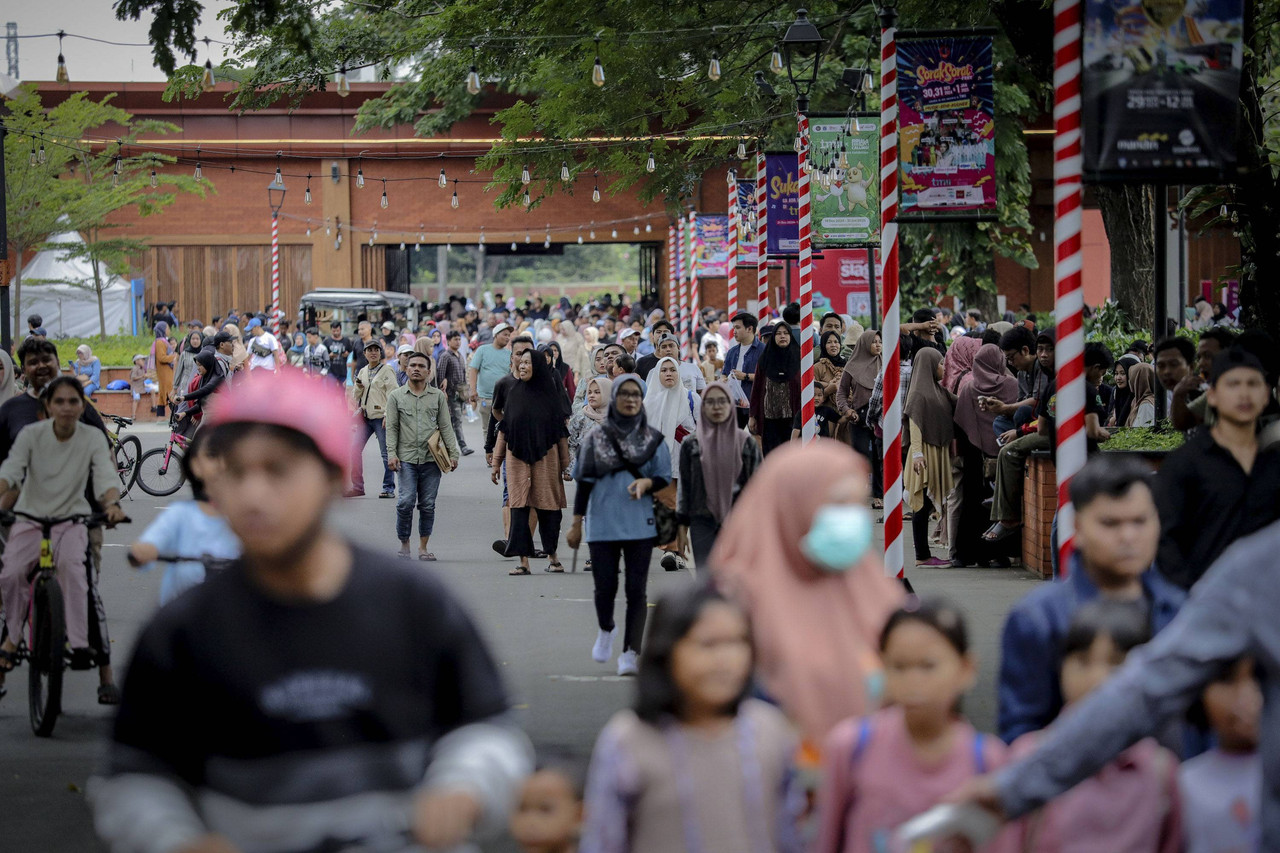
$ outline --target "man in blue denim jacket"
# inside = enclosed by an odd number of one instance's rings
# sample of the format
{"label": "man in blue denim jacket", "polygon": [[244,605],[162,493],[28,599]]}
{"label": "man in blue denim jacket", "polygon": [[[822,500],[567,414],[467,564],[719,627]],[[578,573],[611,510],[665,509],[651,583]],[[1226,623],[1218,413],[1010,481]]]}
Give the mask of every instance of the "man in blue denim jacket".
{"label": "man in blue denim jacket", "polygon": [[1161,530],[1151,487],[1151,469],[1141,461],[1095,457],[1071,482],[1071,496],[1076,514],[1076,546],[1067,578],[1040,587],[1021,600],[1008,615],[1003,632],[998,700],[998,728],[1000,737],[1008,743],[1025,733],[1042,730],[1056,718],[1063,704],[1059,683],[1060,646],[1075,613],[1089,602],[1101,598],[1132,603],[1146,618],[1154,635],[1174,620],[1186,594],[1153,568]]}

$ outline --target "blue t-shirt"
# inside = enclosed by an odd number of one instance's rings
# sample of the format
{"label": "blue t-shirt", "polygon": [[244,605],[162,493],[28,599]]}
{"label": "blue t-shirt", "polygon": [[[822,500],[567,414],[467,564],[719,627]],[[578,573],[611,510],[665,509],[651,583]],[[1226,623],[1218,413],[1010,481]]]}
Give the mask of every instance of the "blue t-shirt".
{"label": "blue t-shirt", "polygon": [[[171,503],[145,530],[138,541],[153,545],[161,553],[197,557],[205,555],[223,559],[232,559],[240,556],[241,545],[223,517],[205,513],[194,499]],[[203,582],[205,578],[205,568],[199,561],[169,564],[162,581],[160,595],[160,605],[166,604],[188,589]],[[147,571],[154,567],[154,563],[141,568]]]}
{"label": "blue t-shirt", "polygon": [[[594,482],[584,522],[584,540],[588,542],[622,541],[652,539],[658,535],[653,512],[653,499],[649,493],[638,500],[632,498],[627,489],[635,479],[628,471],[622,470],[596,480],[580,476],[581,457],[575,465],[574,479],[580,482]],[[639,470],[643,477],[670,479],[671,469],[671,453],[663,442],[654,454]]]}
{"label": "blue t-shirt", "polygon": [[470,360],[469,367],[477,370],[477,394],[480,398],[491,399],[493,395],[494,385],[502,377],[509,374],[511,369],[511,348],[498,349],[491,344],[485,344],[477,349]]}

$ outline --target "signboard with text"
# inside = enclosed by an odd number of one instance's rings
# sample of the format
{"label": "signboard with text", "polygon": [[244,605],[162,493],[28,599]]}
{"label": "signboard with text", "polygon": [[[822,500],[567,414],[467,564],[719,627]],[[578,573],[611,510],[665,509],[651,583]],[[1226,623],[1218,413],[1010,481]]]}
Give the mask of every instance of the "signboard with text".
{"label": "signboard with text", "polygon": [[724,215],[699,213],[696,218],[694,257],[696,265],[696,275],[700,278],[727,277],[729,243],[728,238],[728,216]]}
{"label": "signboard with text", "polygon": [[757,267],[759,254],[755,231],[755,180],[739,180],[737,184],[738,196],[738,210],[740,226],[738,267]]}
{"label": "signboard with text", "polygon": [[767,252],[770,257],[799,254],[798,184],[797,175],[797,155],[793,153],[766,153],[767,203]]}
{"label": "signboard with text", "polygon": [[811,116],[810,149],[813,166],[811,178],[813,241],[815,248],[853,247],[880,243],[879,159],[880,131],[879,116]]}

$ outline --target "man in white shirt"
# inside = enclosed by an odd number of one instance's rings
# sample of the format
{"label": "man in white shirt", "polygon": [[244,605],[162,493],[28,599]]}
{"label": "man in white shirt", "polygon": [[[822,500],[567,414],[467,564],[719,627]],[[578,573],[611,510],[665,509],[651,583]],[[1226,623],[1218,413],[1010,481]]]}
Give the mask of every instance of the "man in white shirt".
{"label": "man in white shirt", "polygon": [[250,371],[264,369],[274,372],[277,367],[277,359],[276,355],[280,348],[278,341],[264,328],[261,320],[256,318],[250,321],[247,330],[251,336],[248,345],[250,354],[248,367]]}

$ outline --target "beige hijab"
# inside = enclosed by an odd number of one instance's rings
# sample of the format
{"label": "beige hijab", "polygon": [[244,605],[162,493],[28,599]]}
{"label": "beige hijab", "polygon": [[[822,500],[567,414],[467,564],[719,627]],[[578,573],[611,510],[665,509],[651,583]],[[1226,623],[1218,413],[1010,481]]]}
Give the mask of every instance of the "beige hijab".
{"label": "beige hijab", "polygon": [[844,368],[844,372],[849,374],[853,381],[848,404],[855,411],[860,409],[869,402],[874,385],[881,371],[882,363],[882,356],[872,354],[871,348],[879,332],[875,330],[866,330],[859,336],[857,343]]}
{"label": "beige hijab", "polygon": [[15,364],[7,352],[0,350],[0,364],[3,370],[3,375],[0,379],[0,404],[15,396],[16,387]]}
{"label": "beige hijab", "polygon": [[1128,388],[1132,395],[1132,400],[1130,410],[1124,426],[1131,427],[1136,419],[1140,406],[1144,403],[1155,403],[1155,390],[1156,375],[1154,369],[1150,364],[1140,362],[1129,367],[1127,372]]}

